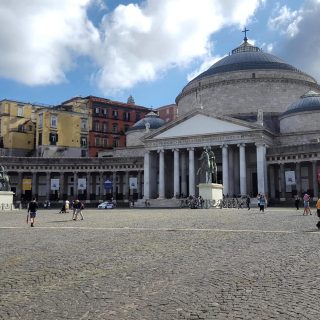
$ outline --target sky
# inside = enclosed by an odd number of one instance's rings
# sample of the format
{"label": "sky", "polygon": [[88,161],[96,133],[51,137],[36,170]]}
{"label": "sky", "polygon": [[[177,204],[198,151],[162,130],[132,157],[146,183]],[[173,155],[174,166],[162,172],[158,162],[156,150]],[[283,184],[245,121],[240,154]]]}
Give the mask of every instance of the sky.
{"label": "sky", "polygon": [[139,0],[4,0],[0,0],[0,100],[5,99],[48,105],[57,105],[73,97],[93,95],[123,102],[132,94],[136,104],[155,108],[174,103],[176,97],[188,82],[242,43],[244,35],[241,31],[247,26],[249,42],[282,59],[320,81],[320,0]]}

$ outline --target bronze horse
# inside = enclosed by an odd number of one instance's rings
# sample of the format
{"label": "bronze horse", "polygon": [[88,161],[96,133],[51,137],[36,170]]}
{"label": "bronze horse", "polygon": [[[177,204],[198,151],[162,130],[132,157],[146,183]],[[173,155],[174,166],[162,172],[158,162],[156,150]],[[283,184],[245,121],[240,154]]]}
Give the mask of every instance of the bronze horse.
{"label": "bronze horse", "polygon": [[213,151],[209,148],[206,148],[202,153],[200,159],[199,157],[199,161],[201,161],[201,164],[197,172],[197,176],[198,175],[202,172],[206,172],[206,183],[217,183],[217,167],[215,159],[215,155]]}

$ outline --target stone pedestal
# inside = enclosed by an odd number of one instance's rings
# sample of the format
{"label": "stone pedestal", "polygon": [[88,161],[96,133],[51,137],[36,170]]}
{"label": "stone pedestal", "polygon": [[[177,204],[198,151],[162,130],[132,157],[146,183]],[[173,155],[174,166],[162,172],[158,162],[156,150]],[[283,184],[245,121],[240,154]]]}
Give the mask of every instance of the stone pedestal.
{"label": "stone pedestal", "polygon": [[216,200],[214,201],[222,200],[223,198],[223,186],[222,184],[208,183],[201,183],[197,186],[199,187],[199,195],[205,200]]}
{"label": "stone pedestal", "polygon": [[14,193],[10,191],[0,191],[0,211],[11,210],[15,209],[14,208],[13,203],[13,197]]}

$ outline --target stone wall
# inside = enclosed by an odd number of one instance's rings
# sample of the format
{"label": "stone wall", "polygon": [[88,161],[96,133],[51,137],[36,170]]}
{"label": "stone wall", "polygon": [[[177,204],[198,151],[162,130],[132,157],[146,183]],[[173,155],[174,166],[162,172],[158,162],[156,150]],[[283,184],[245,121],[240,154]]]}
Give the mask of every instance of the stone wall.
{"label": "stone wall", "polygon": [[[303,112],[291,113],[287,115],[282,116],[280,120],[280,133],[303,132],[317,130],[319,130],[320,116],[320,111],[305,111],[307,112]],[[320,133],[319,131],[318,137],[320,138]]]}

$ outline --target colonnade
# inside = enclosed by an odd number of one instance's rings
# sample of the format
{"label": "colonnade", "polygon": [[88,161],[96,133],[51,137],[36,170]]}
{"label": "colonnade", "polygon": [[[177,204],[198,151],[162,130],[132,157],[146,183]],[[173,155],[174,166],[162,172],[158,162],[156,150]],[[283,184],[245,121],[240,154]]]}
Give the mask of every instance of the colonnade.
{"label": "colonnade", "polygon": [[[167,149],[161,148],[157,150],[146,150],[144,157],[144,199],[153,198],[155,193],[151,185],[158,181],[157,197],[161,199],[165,198],[166,183],[167,184],[172,182],[165,179],[166,175],[165,154],[172,153],[173,163],[173,174],[169,176],[173,181],[173,191],[172,196],[174,197],[181,194],[187,195],[187,183],[186,178],[188,175],[188,193],[192,195],[196,195],[196,181],[195,170],[196,166],[195,159],[195,152],[204,149],[202,148],[189,147],[191,148],[179,148]],[[248,182],[247,175],[246,144],[241,143],[236,145],[230,145],[224,144],[218,147],[222,149],[221,153],[222,163],[222,177],[223,191],[225,195],[233,195],[234,184],[239,183],[240,195],[246,195]],[[267,175],[266,152],[266,145],[262,143],[256,143],[256,165],[258,192],[263,194],[267,193]],[[235,166],[238,168],[239,174],[237,181],[230,172],[230,168]],[[156,171],[151,165],[156,161],[154,155],[158,155],[158,176],[156,176]],[[233,153],[236,146],[238,149],[238,153]],[[188,166],[186,159],[188,156]],[[235,157],[238,160],[235,162]]]}
{"label": "colonnade", "polygon": [[[82,197],[82,200],[104,200],[107,195],[116,199],[121,195],[122,199],[127,200],[134,195],[138,198],[142,198],[142,192],[143,174],[141,170],[137,171],[122,171],[100,172],[83,172],[79,171],[75,172],[61,171],[62,172],[51,171],[43,172],[39,171],[30,173],[21,171],[15,173],[9,172],[11,182],[11,186],[15,189],[15,195],[17,199],[22,199],[24,195],[26,187],[23,184],[25,179],[31,180],[31,187],[26,189],[30,191],[29,196],[35,197],[41,200],[50,199],[50,195],[57,194],[60,200],[70,197],[75,198]],[[130,188],[129,183],[129,178],[132,177],[137,178],[137,184],[135,189]],[[59,179],[59,185],[57,189],[52,189],[51,179]],[[112,181],[112,189],[106,190],[103,183],[107,180]],[[86,183],[84,188],[79,189],[78,183],[79,179],[85,179]]]}

